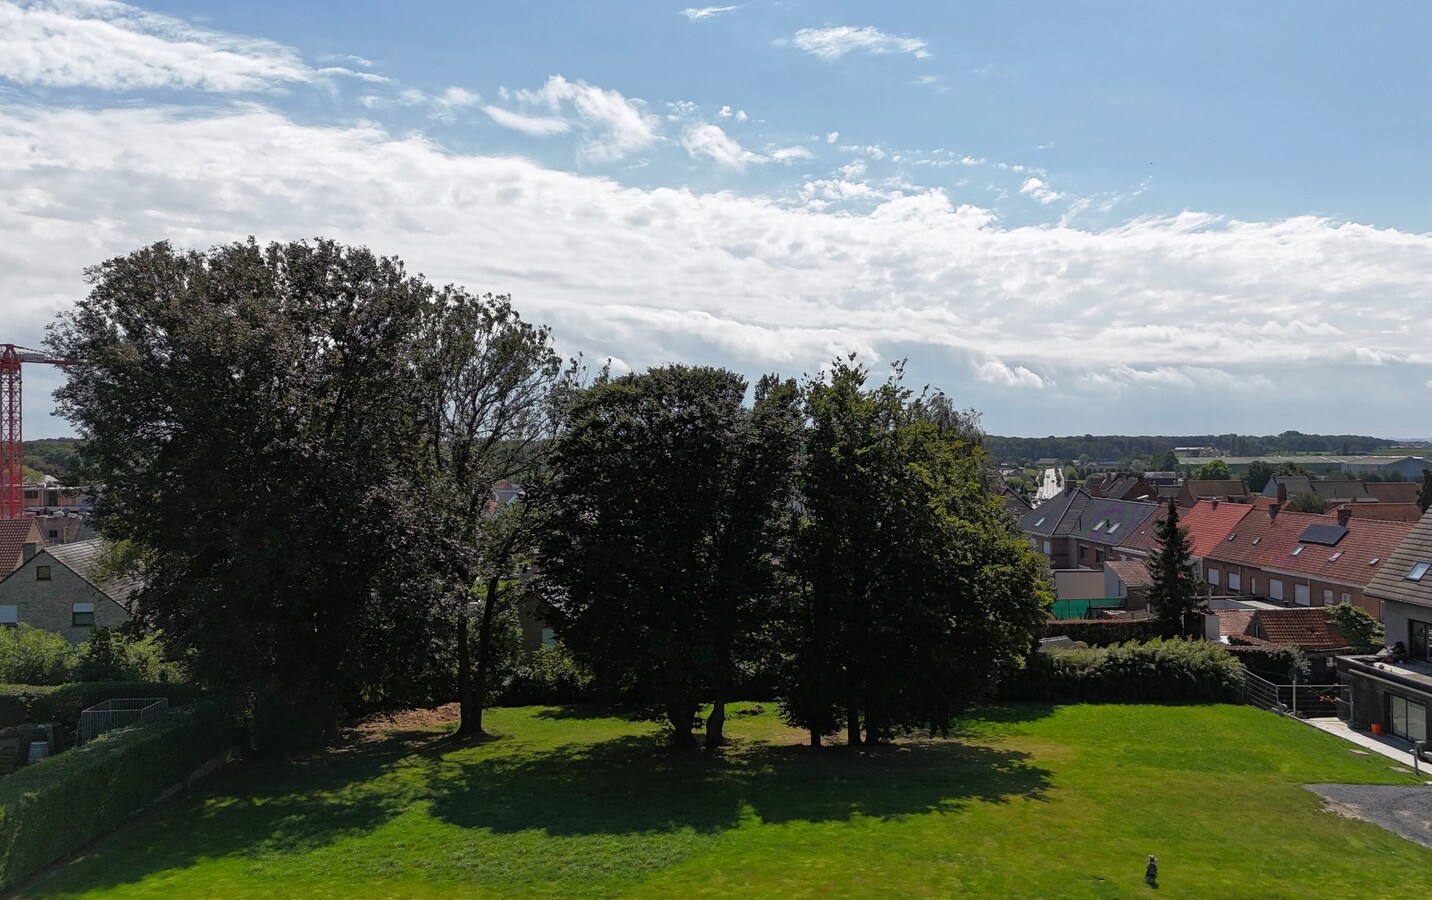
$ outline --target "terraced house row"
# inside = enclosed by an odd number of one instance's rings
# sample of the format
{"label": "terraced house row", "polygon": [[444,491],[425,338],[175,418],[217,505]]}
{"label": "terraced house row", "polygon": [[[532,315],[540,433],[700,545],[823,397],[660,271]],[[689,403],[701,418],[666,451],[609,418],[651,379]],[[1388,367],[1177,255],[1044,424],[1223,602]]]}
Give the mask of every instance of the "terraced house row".
{"label": "terraced house row", "polygon": [[[1348,601],[1381,618],[1383,600],[1368,594],[1368,588],[1413,531],[1414,524],[1355,515],[1349,506],[1338,507],[1325,516],[1291,512],[1276,498],[1260,498],[1248,504],[1200,498],[1180,513],[1180,523],[1187,528],[1198,573],[1208,585],[1209,596],[1263,600],[1293,606],[1322,606]],[[1142,561],[1156,552],[1155,527],[1167,513],[1167,507],[1157,503],[1093,497],[1081,488],[1072,487],[1024,515],[1020,523],[1032,546],[1047,555],[1054,570],[1087,569],[1103,570],[1111,562]],[[1109,565],[1111,585],[1123,580],[1125,588],[1137,588],[1138,568]]]}

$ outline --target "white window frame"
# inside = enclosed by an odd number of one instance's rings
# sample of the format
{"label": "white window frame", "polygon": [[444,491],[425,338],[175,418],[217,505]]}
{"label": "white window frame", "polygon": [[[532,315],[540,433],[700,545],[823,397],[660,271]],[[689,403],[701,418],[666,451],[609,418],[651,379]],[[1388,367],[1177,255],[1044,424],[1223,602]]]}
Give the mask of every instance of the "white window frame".
{"label": "white window frame", "polygon": [[[71,627],[95,627],[95,608],[96,604],[92,602],[76,602],[72,604],[72,620]],[[88,623],[78,621],[77,616],[88,615],[89,619]]]}
{"label": "white window frame", "polygon": [[1276,579],[1269,577],[1269,599],[1276,600],[1282,601],[1283,597],[1283,583],[1280,579]]}
{"label": "white window frame", "polygon": [[1207,581],[1210,586],[1220,586],[1220,571],[1216,568],[1207,568]]}
{"label": "white window frame", "polygon": [[1302,583],[1294,583],[1294,601],[1297,606],[1311,606],[1311,592],[1310,585]]}
{"label": "white window frame", "polygon": [[1241,573],[1234,571],[1228,572],[1227,587],[1230,592],[1241,592]]}

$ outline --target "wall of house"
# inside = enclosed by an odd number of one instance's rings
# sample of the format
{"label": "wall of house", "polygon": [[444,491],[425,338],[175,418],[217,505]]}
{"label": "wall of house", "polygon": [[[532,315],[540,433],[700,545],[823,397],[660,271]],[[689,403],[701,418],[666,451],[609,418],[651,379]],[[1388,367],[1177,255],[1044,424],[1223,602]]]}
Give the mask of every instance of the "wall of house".
{"label": "wall of house", "polygon": [[1106,597],[1104,575],[1102,571],[1071,569],[1054,571],[1056,592],[1058,599],[1102,599]]}
{"label": "wall of house", "polygon": [[[0,606],[17,606],[18,622],[60,634],[73,643],[80,643],[89,639],[96,627],[116,628],[129,618],[125,609],[43,550],[0,583]],[[73,626],[73,604],[77,602],[94,603],[95,626]],[[39,567],[49,566],[50,580],[38,579]]]}
{"label": "wall of house", "polygon": [[[1210,575],[1209,568],[1218,570],[1218,587],[1209,586],[1217,593],[1263,597],[1272,602],[1284,602],[1292,606],[1302,605],[1315,606],[1334,605],[1345,600],[1362,608],[1374,616],[1379,615],[1379,603],[1366,597],[1360,587],[1306,577],[1267,572],[1258,567],[1238,565],[1209,558],[1203,561],[1205,579]],[[1306,586],[1307,603],[1298,603],[1298,585]],[[1230,573],[1238,576],[1239,586],[1236,591],[1230,588]],[[1281,597],[1276,597],[1273,592],[1272,581],[1281,583]]]}
{"label": "wall of house", "polygon": [[1390,731],[1391,723],[1387,721],[1387,697],[1392,696],[1401,697],[1410,702],[1422,704],[1427,710],[1428,733],[1423,735],[1421,739],[1432,741],[1432,692],[1417,690],[1407,686],[1390,683],[1351,667],[1345,661],[1338,664],[1337,672],[1339,680],[1347,685],[1352,705],[1350,724],[1355,728],[1368,729],[1374,721]]}
{"label": "wall of house", "polygon": [[1411,648],[1409,622],[1415,620],[1432,624],[1432,608],[1389,600],[1381,601],[1381,614],[1388,646],[1400,640],[1406,648]]}

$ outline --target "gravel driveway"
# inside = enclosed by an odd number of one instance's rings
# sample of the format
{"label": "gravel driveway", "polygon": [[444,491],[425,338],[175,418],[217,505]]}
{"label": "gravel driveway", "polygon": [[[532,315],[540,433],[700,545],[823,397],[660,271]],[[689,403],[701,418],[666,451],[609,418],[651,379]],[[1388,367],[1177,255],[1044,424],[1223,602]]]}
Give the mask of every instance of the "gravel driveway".
{"label": "gravel driveway", "polygon": [[1426,847],[1432,848],[1432,786],[1313,784],[1305,787],[1324,798],[1333,812],[1365,820]]}

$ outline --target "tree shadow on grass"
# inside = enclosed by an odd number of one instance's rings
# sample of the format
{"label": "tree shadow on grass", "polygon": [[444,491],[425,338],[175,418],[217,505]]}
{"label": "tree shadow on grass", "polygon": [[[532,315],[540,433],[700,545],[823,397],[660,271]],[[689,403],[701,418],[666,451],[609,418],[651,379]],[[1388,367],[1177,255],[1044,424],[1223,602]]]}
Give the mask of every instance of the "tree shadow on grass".
{"label": "tree shadow on grass", "polygon": [[1050,773],[1029,763],[1026,753],[947,741],[924,741],[874,748],[825,748],[816,752],[801,746],[741,745],[719,753],[672,752],[651,736],[618,738],[593,745],[568,746],[534,756],[509,756],[456,767],[446,760],[434,776],[433,816],[456,825],[504,833],[539,829],[551,835],[620,834],[686,830],[707,834],[735,827],[752,813],[763,822],[842,821],[858,815],[885,819],[955,809],[972,802],[1004,802],[1014,797],[1041,799],[1048,788]]}
{"label": "tree shadow on grass", "polygon": [[210,779],[196,794],[168,802],[86,848],[76,860],[61,866],[23,891],[27,897],[123,885],[159,871],[185,868],[203,859],[237,854],[253,858],[275,853],[300,853],[324,847],[348,835],[370,832],[404,811],[427,792],[427,772],[432,758],[448,749],[446,733],[430,731],[394,732],[380,739],[354,740],[306,760],[291,762],[247,761]]}

